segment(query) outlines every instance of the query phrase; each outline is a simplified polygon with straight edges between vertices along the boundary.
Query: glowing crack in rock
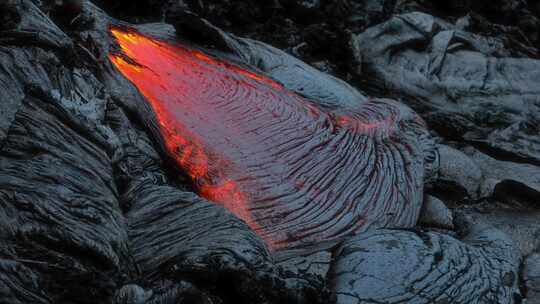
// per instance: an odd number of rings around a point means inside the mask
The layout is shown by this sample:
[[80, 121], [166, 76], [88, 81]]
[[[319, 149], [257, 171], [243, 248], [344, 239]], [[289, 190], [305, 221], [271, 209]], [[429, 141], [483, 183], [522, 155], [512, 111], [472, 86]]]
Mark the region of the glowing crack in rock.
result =
[[296, 248], [325, 241], [333, 241], [371, 227], [409, 227], [416, 223], [422, 195], [423, 153], [418, 137], [426, 133], [421, 120], [409, 109], [391, 101], [377, 100], [359, 104], [357, 109], [322, 110], [307, 100], [291, 92], [272, 79], [190, 48], [146, 36], [133, 30], [114, 27], [110, 29], [122, 51], [110, 54], [110, 59], [122, 74], [133, 83], [149, 102], [154, 113], [153, 118], [167, 151], [190, 177], [200, 195], [225, 207], [242, 219], [266, 241], [271, 249]]

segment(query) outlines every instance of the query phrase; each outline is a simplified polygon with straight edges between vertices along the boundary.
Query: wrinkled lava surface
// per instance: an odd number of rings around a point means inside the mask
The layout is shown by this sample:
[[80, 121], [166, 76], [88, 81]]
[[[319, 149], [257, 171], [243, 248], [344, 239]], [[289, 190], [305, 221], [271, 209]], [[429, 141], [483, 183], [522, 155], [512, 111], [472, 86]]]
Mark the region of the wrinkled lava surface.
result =
[[114, 27], [110, 29], [121, 49], [120, 53], [111, 53], [109, 57], [116, 67], [134, 84], [150, 103], [164, 146], [180, 167], [187, 172], [200, 195], [227, 208], [241, 218], [274, 249], [288, 248], [332, 240], [357, 232], [370, 226], [412, 226], [417, 219], [423, 174], [420, 148], [400, 133], [405, 126], [404, 121], [411, 115], [413, 123], [421, 124], [417, 117], [397, 105], [383, 101], [371, 101], [352, 109], [328, 111], [321, 109], [306, 99], [293, 93], [274, 80], [204, 53], [181, 45], [153, 38], [129, 29]]

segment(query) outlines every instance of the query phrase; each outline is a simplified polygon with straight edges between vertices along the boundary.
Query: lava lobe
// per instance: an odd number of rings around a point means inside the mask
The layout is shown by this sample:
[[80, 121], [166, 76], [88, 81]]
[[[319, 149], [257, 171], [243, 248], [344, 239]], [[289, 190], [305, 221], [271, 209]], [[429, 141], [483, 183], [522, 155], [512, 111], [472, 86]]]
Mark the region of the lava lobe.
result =
[[427, 136], [422, 121], [407, 107], [388, 100], [374, 100], [358, 104], [356, 108], [325, 110], [306, 99], [293, 93], [274, 80], [191, 48], [147, 36], [130, 29], [114, 27], [110, 30], [121, 48], [121, 52], [110, 54], [109, 59], [143, 94], [153, 110], [150, 120], [156, 125], [167, 151], [180, 167], [188, 173], [200, 195], [225, 207], [242, 219], [274, 249], [293, 248], [330, 241], [374, 227], [410, 227], [416, 222], [421, 202], [424, 166], [424, 148], [422, 140]]

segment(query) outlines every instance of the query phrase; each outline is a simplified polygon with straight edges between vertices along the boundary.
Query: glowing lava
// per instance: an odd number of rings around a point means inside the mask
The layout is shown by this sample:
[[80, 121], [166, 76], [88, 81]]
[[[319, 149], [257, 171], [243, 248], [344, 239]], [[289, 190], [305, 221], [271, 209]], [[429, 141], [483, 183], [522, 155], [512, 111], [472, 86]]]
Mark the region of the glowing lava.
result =
[[405, 201], [418, 201], [418, 178], [421, 185], [422, 173], [414, 159], [419, 157], [420, 152], [403, 140], [399, 140], [392, 146], [388, 139], [400, 129], [397, 120], [404, 115], [399, 107], [381, 102], [371, 102], [359, 108], [357, 112], [341, 111], [346, 114], [326, 113], [269, 78], [194, 50], [145, 36], [135, 31], [113, 28], [112, 32], [120, 46], [123, 54], [110, 54], [110, 59], [116, 66], [144, 95], [152, 107], [161, 137], [169, 153], [192, 179], [200, 195], [225, 207], [241, 218], [274, 248], [300, 246], [304, 244], [336, 239], [369, 226], [413, 226], [416, 220], [417, 207]]

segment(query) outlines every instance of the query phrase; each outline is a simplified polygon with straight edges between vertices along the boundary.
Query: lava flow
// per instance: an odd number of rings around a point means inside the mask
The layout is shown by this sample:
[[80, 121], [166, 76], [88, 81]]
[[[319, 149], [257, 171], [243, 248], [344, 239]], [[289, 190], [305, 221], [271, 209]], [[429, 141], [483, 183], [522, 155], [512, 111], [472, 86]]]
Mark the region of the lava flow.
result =
[[163, 141], [168, 152], [191, 178], [199, 194], [216, 203], [221, 204], [242, 219], [264, 239], [271, 248], [290, 248], [339, 238], [371, 226], [393, 226], [404, 227], [414, 225], [418, 211], [416, 203], [421, 197], [422, 164], [419, 149], [408, 142], [410, 138], [405, 135], [396, 136], [402, 125], [398, 120], [406, 116], [400, 107], [384, 102], [368, 102], [355, 110], [340, 111], [341, 115], [324, 111], [271, 79], [189, 48], [150, 37], [129, 29], [113, 28], [112, 33], [121, 47], [122, 54], [112, 53], [109, 58], [116, 66], [139, 90], [151, 105]]

